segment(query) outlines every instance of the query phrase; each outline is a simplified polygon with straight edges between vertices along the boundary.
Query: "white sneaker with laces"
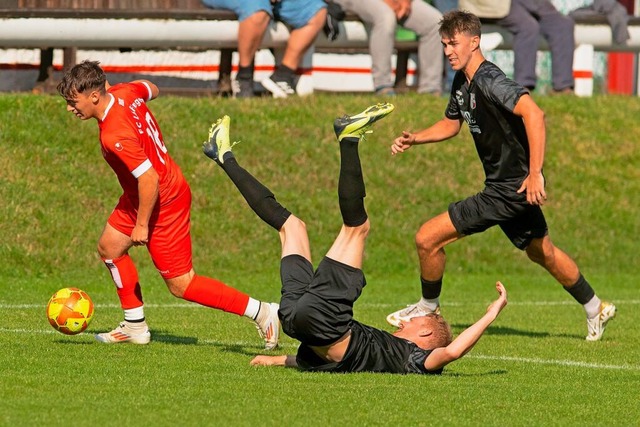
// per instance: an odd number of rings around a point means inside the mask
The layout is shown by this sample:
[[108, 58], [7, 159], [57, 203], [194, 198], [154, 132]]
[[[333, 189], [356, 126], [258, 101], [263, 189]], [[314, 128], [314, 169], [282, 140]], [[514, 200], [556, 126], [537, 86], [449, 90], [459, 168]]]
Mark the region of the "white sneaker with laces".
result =
[[294, 95], [296, 93], [294, 88], [286, 81], [278, 81], [268, 77], [261, 81], [264, 88], [271, 92], [274, 98], [286, 98], [290, 95]]
[[386, 319], [388, 323], [394, 326], [399, 328], [402, 322], [407, 322], [411, 319], [416, 317], [425, 316], [432, 313], [440, 314], [440, 307], [437, 307], [435, 311], [428, 310], [422, 307], [419, 303], [414, 303], [416, 304], [409, 305], [405, 308], [394, 312], [388, 315]]
[[280, 329], [280, 324], [278, 314], [279, 305], [276, 303], [270, 303], [260, 302], [260, 310], [256, 319], [255, 320], [255, 325], [261, 337], [265, 342], [265, 350], [273, 350], [278, 346], [278, 342]]
[[123, 321], [113, 330], [109, 332], [97, 334], [95, 336], [96, 340], [103, 343], [112, 344], [119, 343], [148, 344], [152, 338], [146, 322], [133, 322]]
[[587, 318], [588, 334], [586, 337], [586, 341], [596, 341], [601, 339], [608, 321], [614, 318], [616, 314], [616, 308], [614, 304], [608, 302], [602, 301], [599, 314], [593, 318]]

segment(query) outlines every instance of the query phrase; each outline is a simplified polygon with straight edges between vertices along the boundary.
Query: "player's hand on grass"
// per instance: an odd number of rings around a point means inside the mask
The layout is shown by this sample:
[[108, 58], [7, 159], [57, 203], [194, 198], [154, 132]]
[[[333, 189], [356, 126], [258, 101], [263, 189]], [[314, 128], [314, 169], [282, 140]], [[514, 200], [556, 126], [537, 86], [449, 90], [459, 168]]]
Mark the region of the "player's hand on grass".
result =
[[277, 356], [257, 355], [251, 360], [250, 365], [253, 366], [285, 366], [286, 361], [287, 357], [286, 355]]
[[402, 135], [396, 138], [392, 144], [391, 148], [392, 156], [398, 153], [402, 153], [411, 147], [415, 141], [415, 135], [411, 133], [406, 131], [402, 131]]

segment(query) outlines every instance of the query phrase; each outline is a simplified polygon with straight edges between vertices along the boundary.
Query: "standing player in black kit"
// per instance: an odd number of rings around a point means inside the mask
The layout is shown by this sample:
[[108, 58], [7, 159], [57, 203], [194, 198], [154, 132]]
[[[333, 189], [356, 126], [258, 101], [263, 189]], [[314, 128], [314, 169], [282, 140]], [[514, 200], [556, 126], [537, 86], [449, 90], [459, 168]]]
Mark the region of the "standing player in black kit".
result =
[[359, 155], [359, 143], [371, 124], [389, 114], [395, 108], [390, 103], [373, 105], [360, 114], [336, 119], [334, 128], [340, 144], [340, 171], [338, 187], [339, 205], [343, 220], [343, 225], [337, 238], [315, 271], [311, 263], [310, 247], [305, 223], [280, 205], [271, 191], [238, 164], [229, 141], [229, 117], [225, 116], [212, 127], [209, 139], [203, 146], [206, 155], [216, 161], [236, 186], [249, 205], [262, 220], [279, 232], [282, 248], [281, 265], [282, 295], [279, 312], [283, 331], [301, 342], [296, 356], [257, 356], [251, 361], [252, 365], [296, 366], [304, 370], [338, 372], [373, 372], [439, 374], [444, 366], [460, 358], [470, 350], [507, 303], [506, 291], [500, 282], [495, 285], [500, 296], [489, 306], [485, 315], [451, 342], [451, 334], [449, 326], [440, 315], [434, 314], [414, 318], [400, 324], [400, 329], [393, 334], [359, 323], [353, 319], [353, 304], [360, 295], [366, 282], [361, 269], [366, 238], [369, 232], [370, 224], [364, 205], [365, 189]]
[[572, 258], [552, 243], [541, 207], [546, 199], [543, 165], [545, 146], [544, 113], [535, 103], [525, 88], [507, 78], [499, 68], [484, 58], [480, 48], [481, 24], [476, 16], [464, 11], [453, 11], [444, 15], [439, 28], [445, 55], [456, 73], [444, 118], [428, 128], [415, 133], [403, 131], [401, 136], [395, 139], [391, 148], [392, 154], [402, 153], [414, 145], [439, 142], [451, 138], [460, 132], [463, 121], [467, 122], [486, 175], [485, 188], [479, 193], [464, 200], [450, 204], [448, 210], [423, 224], [416, 235], [416, 244], [420, 262], [422, 298], [419, 302], [390, 314], [386, 319], [394, 326], [413, 317], [439, 311], [439, 300], [446, 261], [445, 246], [466, 236], [484, 231], [497, 224], [516, 247], [525, 251], [529, 258], [546, 269], [585, 309], [588, 329], [587, 341], [595, 341], [601, 338], [607, 322], [615, 316], [615, 306], [598, 298]]

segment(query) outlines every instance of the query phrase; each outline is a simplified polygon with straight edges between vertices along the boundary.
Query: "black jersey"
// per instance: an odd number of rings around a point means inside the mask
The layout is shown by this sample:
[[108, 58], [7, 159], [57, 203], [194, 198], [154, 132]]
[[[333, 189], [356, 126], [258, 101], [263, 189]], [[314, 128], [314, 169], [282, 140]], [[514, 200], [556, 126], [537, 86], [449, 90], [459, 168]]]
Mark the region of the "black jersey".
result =
[[522, 95], [529, 94], [526, 89], [509, 78], [494, 64], [485, 60], [479, 67], [470, 83], [466, 82], [466, 77], [462, 71], [457, 72], [452, 85], [451, 95], [445, 114], [447, 118], [455, 120], [464, 119], [467, 123], [475, 143], [476, 149], [482, 162], [486, 178], [485, 184], [505, 184], [518, 187], [528, 174], [529, 168], [529, 146], [522, 118], [513, 114], [513, 109]]
[[337, 363], [333, 362], [328, 362], [315, 354], [312, 349], [302, 343], [299, 347], [296, 359], [299, 368], [308, 371], [341, 372], [370, 372], [436, 374], [442, 373], [442, 368], [435, 371], [429, 371], [424, 367], [424, 363], [431, 350], [423, 350], [413, 343], [404, 339], [396, 337], [389, 333], [360, 323], [352, 320], [350, 342], [342, 361]]

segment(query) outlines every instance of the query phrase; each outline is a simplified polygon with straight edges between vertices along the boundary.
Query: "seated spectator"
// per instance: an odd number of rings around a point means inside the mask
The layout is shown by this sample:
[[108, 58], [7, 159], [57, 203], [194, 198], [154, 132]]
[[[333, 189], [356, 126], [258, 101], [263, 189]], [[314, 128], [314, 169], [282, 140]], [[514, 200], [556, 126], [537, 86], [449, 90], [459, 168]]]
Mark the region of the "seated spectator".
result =
[[[458, 0], [433, 0], [432, 2], [435, 7], [443, 14], [452, 10], [458, 10]], [[444, 92], [448, 93], [451, 89], [455, 72], [452, 68], [448, 61], [444, 61]]]
[[317, 35], [324, 25], [326, 18], [326, 3], [322, 0], [280, 0], [276, 1], [264, 0], [202, 0], [203, 4], [211, 8], [229, 9], [238, 15], [239, 24], [238, 39], [239, 68], [234, 86], [234, 96], [241, 98], [254, 97], [253, 83], [254, 67], [254, 57], [261, 44], [264, 35], [272, 19], [280, 20], [292, 28], [283, 59], [272, 75], [262, 81], [263, 86], [272, 93], [274, 97], [286, 97], [295, 93], [295, 72], [299, 65], [304, 54], [313, 43]]
[[384, 95], [395, 95], [391, 60], [394, 48], [394, 44], [397, 24], [415, 32], [419, 38], [418, 59], [419, 74], [418, 83], [418, 92], [440, 95], [442, 91], [442, 83], [443, 61], [438, 25], [442, 15], [438, 10], [421, 0], [332, 0], [345, 10], [357, 14], [366, 25], [369, 33], [369, 49], [372, 60], [372, 76], [376, 93]]
[[[540, 34], [546, 39], [550, 49], [552, 64], [552, 81], [553, 91], [557, 93], [572, 93], [574, 84], [573, 73], [573, 57], [575, 45], [574, 38], [574, 20], [560, 13], [549, 0], [512, 0], [510, 9], [507, 15], [495, 22], [513, 34], [514, 68], [514, 80], [521, 85], [531, 90], [535, 89], [537, 81], [536, 70], [536, 61]], [[504, 0], [467, 0], [467, 3], [495, 3], [495, 10], [500, 5], [504, 4]], [[481, 18], [487, 17], [477, 14]]]

